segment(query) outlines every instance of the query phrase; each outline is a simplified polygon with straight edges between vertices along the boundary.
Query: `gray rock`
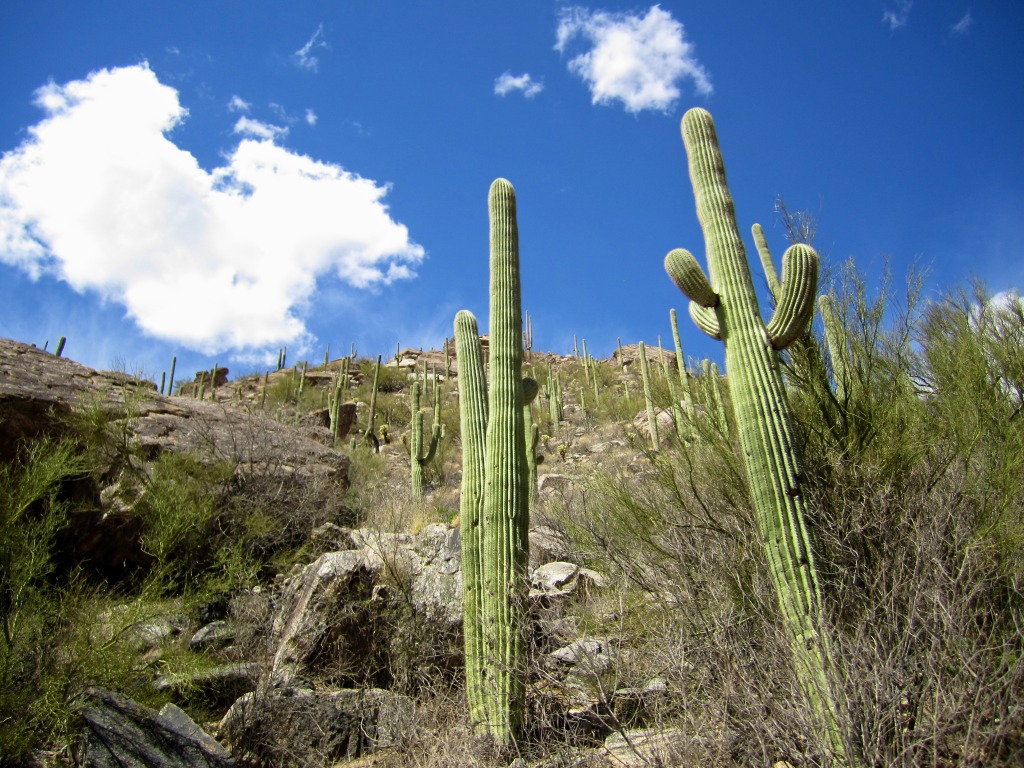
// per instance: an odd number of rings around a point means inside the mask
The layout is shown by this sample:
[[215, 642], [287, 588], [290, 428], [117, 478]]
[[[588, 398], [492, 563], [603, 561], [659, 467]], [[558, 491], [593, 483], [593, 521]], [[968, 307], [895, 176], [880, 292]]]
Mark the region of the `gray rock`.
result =
[[532, 587], [545, 593], [563, 592], [567, 585], [574, 583], [580, 569], [577, 565], [571, 563], [558, 561], [548, 563], [536, 569], [533, 574], [531, 580]]
[[233, 643], [235, 639], [235, 629], [229, 625], [227, 621], [219, 620], [208, 624], [198, 630], [189, 641], [189, 646], [192, 650], [201, 651], [223, 648]]
[[550, 658], [562, 664], [569, 665], [581, 672], [589, 674], [600, 674], [608, 670], [612, 664], [607, 641], [593, 638], [582, 638], [549, 654]]
[[585, 594], [591, 587], [600, 587], [604, 585], [605, 581], [604, 577], [595, 571], [581, 568], [575, 564], [559, 561], [555, 561], [539, 567], [532, 573], [531, 582], [530, 598], [553, 598], [564, 597], [580, 591]]
[[382, 689], [322, 691], [288, 688], [268, 692], [261, 695], [249, 694], [236, 701], [220, 723], [220, 730], [237, 750], [246, 744], [253, 757], [270, 762], [287, 755], [287, 764], [321, 768], [403, 743], [413, 735], [415, 719], [415, 703], [407, 697]]
[[461, 655], [462, 589], [461, 556], [458, 530], [440, 524], [427, 527], [418, 534], [380, 532], [366, 528], [350, 531], [351, 540], [359, 549], [326, 553], [286, 581], [270, 636], [275, 650], [270, 682], [274, 685], [293, 685], [299, 681], [317, 681], [335, 687], [391, 685], [392, 658], [401, 655], [403, 674], [418, 658], [435, 670], [457, 668]]
[[640, 768], [655, 765], [677, 765], [681, 759], [685, 757], [685, 751], [691, 740], [682, 729], [660, 729], [662, 730], [638, 729], [613, 733], [606, 738], [604, 747], [608, 760], [611, 764], [625, 768]]
[[85, 768], [224, 768], [235, 765], [231, 754], [210, 736], [202, 731], [185, 713], [176, 707], [159, 713], [142, 706], [122, 695], [100, 688], [91, 688], [87, 692], [82, 714], [85, 727], [76, 764]]
[[571, 481], [569, 477], [563, 474], [550, 473], [552, 474], [543, 474], [538, 477], [538, 492], [540, 493], [560, 490], [564, 490], [570, 487]]
[[275, 617], [272, 631], [277, 644], [271, 670], [271, 677], [275, 684], [286, 685], [298, 674], [316, 662], [316, 655], [328, 647], [342, 665], [349, 656], [358, 657], [364, 650], [362, 642], [368, 617], [361, 611], [346, 611], [345, 606], [350, 604], [367, 605], [372, 595], [375, 578], [374, 569], [368, 566], [360, 550], [326, 553], [305, 568], [287, 584], [281, 603], [283, 610]]

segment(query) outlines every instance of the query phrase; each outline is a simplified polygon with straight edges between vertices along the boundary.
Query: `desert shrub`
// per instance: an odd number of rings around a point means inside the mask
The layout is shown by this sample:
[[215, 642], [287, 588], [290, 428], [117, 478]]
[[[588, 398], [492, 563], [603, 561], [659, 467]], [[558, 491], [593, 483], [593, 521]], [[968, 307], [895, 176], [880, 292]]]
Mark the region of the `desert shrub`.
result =
[[1024, 619], [1019, 553], [1024, 527], [1024, 485], [1021, 481], [1024, 427], [1015, 416], [1019, 406], [1013, 363], [1024, 353], [1020, 306], [996, 307], [982, 291], [956, 293], [918, 310], [914, 280], [898, 303], [885, 283], [873, 298], [853, 273], [838, 296], [847, 343], [849, 377], [839, 397], [807, 375], [806, 359], [793, 361], [799, 386], [790, 393], [799, 415], [824, 590], [835, 630], [835, 648], [847, 701], [852, 751], [868, 764], [1011, 765], [1022, 760], [1021, 714], [1014, 704], [1024, 687], [1019, 626]]
[[141, 686], [138, 672], [130, 665], [123, 631], [111, 631], [101, 643], [95, 637], [106, 600], [87, 583], [80, 572], [59, 573], [55, 561], [57, 537], [68, 518], [67, 488], [86, 473], [87, 466], [80, 447], [73, 442], [42, 439], [24, 449], [18, 462], [0, 466], [0, 601], [0, 618], [3, 630], [0, 640], [0, 763], [10, 765], [28, 764], [31, 752], [41, 744], [68, 743], [75, 716], [75, 697], [89, 683], [118, 686], [123, 690], [137, 691]]
[[[922, 307], [918, 299], [920, 280], [912, 275], [904, 294], [886, 281], [873, 293], [851, 267], [836, 292], [845, 341], [844, 386], [836, 388], [837, 372], [822, 339], [810, 334], [781, 358], [804, 460], [819, 573], [831, 629], [838, 695], [845, 716], [847, 752], [864, 765], [1017, 765], [1024, 759], [1020, 702], [1024, 692], [1021, 538], [1024, 534], [1024, 421], [1021, 417], [1024, 374], [1024, 309], [1017, 299], [995, 304], [982, 291], [960, 292]], [[780, 759], [815, 760], [820, 753], [792, 672], [747, 493], [737, 445], [717, 424], [698, 375], [682, 441], [670, 435], [656, 454], [633, 442], [642, 455], [616, 470], [594, 472], [583, 490], [565, 495], [553, 511], [582, 560], [621, 579], [621, 606], [590, 619], [589, 630], [628, 638], [618, 673], [626, 682], [654, 674], [665, 678], [672, 693], [660, 715], [691, 732], [728, 734], [725, 752], [706, 751], [700, 761], [768, 764]]]

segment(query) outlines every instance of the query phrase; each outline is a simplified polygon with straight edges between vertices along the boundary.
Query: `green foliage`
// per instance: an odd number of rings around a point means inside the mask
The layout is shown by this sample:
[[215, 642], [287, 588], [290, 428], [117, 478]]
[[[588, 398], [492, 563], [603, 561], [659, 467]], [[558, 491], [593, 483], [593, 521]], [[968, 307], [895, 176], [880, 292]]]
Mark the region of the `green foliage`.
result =
[[59, 533], [68, 520], [69, 509], [65, 497], [68, 487], [83, 480], [88, 469], [80, 447], [69, 441], [55, 441], [43, 438], [24, 449], [16, 463], [0, 466], [0, 614], [3, 632], [0, 638], [0, 764], [19, 765], [38, 744], [69, 739], [74, 722], [74, 696], [88, 683], [113, 684], [133, 691], [139, 678], [129, 665], [131, 657], [117, 641], [97, 645], [90, 636], [97, 622], [99, 599], [83, 586], [78, 573], [59, 576], [54, 556]]

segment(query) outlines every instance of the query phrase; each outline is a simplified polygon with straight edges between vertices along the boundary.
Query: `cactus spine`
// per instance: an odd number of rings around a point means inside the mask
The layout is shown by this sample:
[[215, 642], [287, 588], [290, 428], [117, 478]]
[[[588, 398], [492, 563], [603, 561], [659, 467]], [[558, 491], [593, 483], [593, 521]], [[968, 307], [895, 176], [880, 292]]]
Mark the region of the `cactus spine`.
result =
[[801, 485], [803, 480], [781, 374], [773, 350], [785, 348], [804, 331], [814, 309], [818, 260], [816, 252], [804, 245], [792, 245], [785, 253], [774, 315], [766, 325], [762, 319], [725, 175], [724, 165], [711, 115], [702, 109], [690, 109], [681, 122], [698, 216], [705, 238], [710, 282], [689, 251], [675, 250], [666, 257], [666, 269], [679, 288], [691, 299], [691, 315], [702, 330], [724, 342], [729, 386], [758, 525], [803, 690], [821, 732], [838, 761], [846, 762], [836, 707], [827, 679], [828, 649], [819, 584], [806, 522], [807, 504]]
[[[460, 370], [460, 408], [464, 454], [462, 510], [467, 670], [467, 695], [474, 727], [501, 745], [512, 745], [522, 729], [525, 707], [524, 643], [526, 570], [528, 559], [528, 490], [523, 409], [526, 402], [522, 377], [522, 325], [517, 222], [514, 189], [504, 178], [494, 181], [489, 192], [490, 237], [490, 360], [491, 382], [489, 396], [482, 395], [483, 369], [479, 359], [479, 337], [472, 343], [472, 316], [464, 311], [457, 315], [455, 324]], [[482, 463], [478, 456], [485, 422]]]

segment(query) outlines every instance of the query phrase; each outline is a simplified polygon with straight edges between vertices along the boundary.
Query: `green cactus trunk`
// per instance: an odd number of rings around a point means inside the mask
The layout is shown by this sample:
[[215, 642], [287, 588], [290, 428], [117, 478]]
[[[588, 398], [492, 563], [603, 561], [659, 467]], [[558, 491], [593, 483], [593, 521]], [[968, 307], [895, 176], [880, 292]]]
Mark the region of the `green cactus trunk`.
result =
[[640, 341], [638, 345], [640, 358], [642, 382], [646, 409], [649, 433], [649, 439], [653, 450], [657, 451], [660, 443], [658, 431], [657, 418], [653, 400], [649, 369], [644, 342]]
[[440, 440], [440, 424], [435, 416], [429, 446], [425, 455], [423, 453], [423, 432], [424, 412], [421, 407], [421, 381], [417, 380], [412, 384], [411, 403], [411, 434], [409, 442], [411, 473], [411, 484], [414, 497], [418, 499], [423, 498], [423, 468], [433, 460]]
[[168, 377], [167, 394], [169, 396], [174, 394], [174, 381], [176, 365], [176, 356], [172, 356], [172, 360]]
[[724, 164], [711, 117], [705, 110], [692, 109], [683, 117], [682, 126], [698, 215], [705, 237], [710, 283], [690, 253], [677, 249], [666, 258], [666, 268], [677, 285], [692, 299], [691, 314], [702, 329], [724, 342], [729, 386], [756, 517], [801, 684], [820, 733], [839, 762], [846, 762], [836, 705], [828, 683], [828, 649], [819, 584], [806, 522], [807, 506], [785, 390], [774, 350], [784, 348], [803, 332], [813, 311], [817, 277], [817, 255], [808, 246], [792, 246], [785, 254], [775, 313], [767, 325], [762, 320], [725, 176]]
[[818, 298], [818, 306], [822, 317], [835, 390], [836, 400], [842, 403], [846, 401], [849, 390], [850, 377], [849, 354], [845, 330], [835, 308], [834, 302], [827, 293]]
[[470, 312], [464, 310], [457, 313], [454, 324], [458, 373], [457, 381], [459, 398], [462, 453], [462, 475], [460, 501], [460, 530], [462, 545], [462, 560], [466, 691], [471, 722], [478, 724], [490, 722], [484, 697], [483, 665], [486, 648], [482, 625], [484, 593], [482, 572], [484, 545], [482, 520], [485, 485], [485, 447], [488, 418], [487, 388], [477, 321]]
[[[529, 499], [523, 407], [526, 403], [522, 373], [522, 325], [517, 222], [514, 190], [508, 182], [500, 178], [492, 184], [489, 195], [490, 233], [490, 388], [486, 404], [486, 426], [482, 480], [476, 458], [466, 448], [478, 439], [481, 423], [466, 424], [472, 408], [479, 419], [479, 395], [474, 395], [474, 402], [465, 402], [462, 383], [464, 363], [460, 346], [460, 405], [464, 442], [463, 495], [469, 514], [477, 514], [475, 489], [484, 489], [477, 522], [463, 519], [463, 541], [467, 669], [467, 696], [475, 730], [492, 738], [499, 746], [512, 746], [521, 732], [525, 713], [525, 645]], [[456, 317], [456, 338], [467, 335], [465, 312]]]
[[485, 595], [484, 630], [492, 650], [488, 681], [492, 698], [491, 720], [484, 726], [498, 744], [510, 744], [521, 730], [525, 707], [524, 631], [528, 543], [528, 501], [523, 414], [522, 370], [521, 299], [516, 202], [513, 187], [501, 178], [492, 184], [489, 197], [491, 228], [490, 351], [491, 375], [485, 470], [487, 484], [483, 509], [485, 537], [484, 582]]

